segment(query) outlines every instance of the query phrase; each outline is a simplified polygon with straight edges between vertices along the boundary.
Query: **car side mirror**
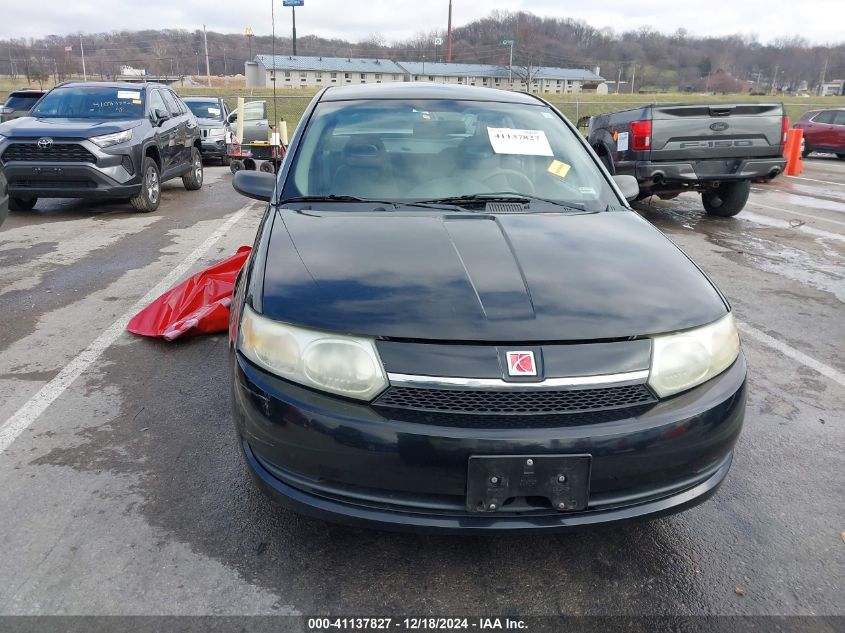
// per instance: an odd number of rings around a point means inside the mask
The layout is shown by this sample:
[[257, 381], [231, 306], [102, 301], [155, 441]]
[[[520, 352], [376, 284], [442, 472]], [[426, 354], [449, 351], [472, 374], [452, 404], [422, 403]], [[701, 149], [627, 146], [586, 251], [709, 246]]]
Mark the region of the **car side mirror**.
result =
[[270, 201], [273, 195], [276, 184], [276, 174], [249, 170], [242, 170], [235, 173], [232, 182], [233, 188], [240, 194], [247, 197], [266, 202]]
[[230, 124], [236, 122], [238, 117], [237, 113], [233, 113], [228, 116], [228, 121]]
[[157, 107], [153, 112], [153, 117], [155, 125], [159, 126], [169, 119], [170, 119], [170, 114], [167, 112]]
[[628, 175], [614, 175], [612, 178], [626, 200], [631, 201], [635, 199], [639, 194], [639, 184], [635, 177]]

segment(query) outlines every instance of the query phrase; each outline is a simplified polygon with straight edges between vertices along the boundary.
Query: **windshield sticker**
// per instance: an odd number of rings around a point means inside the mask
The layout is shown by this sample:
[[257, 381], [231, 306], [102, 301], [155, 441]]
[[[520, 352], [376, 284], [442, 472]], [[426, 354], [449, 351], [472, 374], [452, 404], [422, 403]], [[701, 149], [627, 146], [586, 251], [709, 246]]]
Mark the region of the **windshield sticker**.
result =
[[140, 105], [142, 104], [142, 100], [140, 99], [134, 99], [133, 98], [132, 103], [136, 105]]
[[124, 100], [122, 99], [133, 100], [139, 100], [141, 96], [140, 91], [133, 91], [119, 90], [117, 93], [117, 99]]
[[596, 196], [596, 190], [591, 187], [579, 187], [578, 189], [581, 194], [594, 196], [595, 194]]
[[499, 154], [506, 154], [540, 156], [554, 156], [545, 133], [541, 130], [534, 130], [487, 127], [490, 142], [494, 151]]
[[212, 107], [208, 107], [207, 110], [209, 114], [214, 115], [216, 116], [221, 114], [221, 110], [218, 108]]
[[555, 159], [550, 164], [547, 169], [548, 172], [553, 174], [561, 178], [565, 178], [571, 169], [570, 165], [563, 162]]
[[617, 140], [617, 151], [621, 152], [623, 151], [627, 151], [629, 146], [629, 132], [618, 133]]

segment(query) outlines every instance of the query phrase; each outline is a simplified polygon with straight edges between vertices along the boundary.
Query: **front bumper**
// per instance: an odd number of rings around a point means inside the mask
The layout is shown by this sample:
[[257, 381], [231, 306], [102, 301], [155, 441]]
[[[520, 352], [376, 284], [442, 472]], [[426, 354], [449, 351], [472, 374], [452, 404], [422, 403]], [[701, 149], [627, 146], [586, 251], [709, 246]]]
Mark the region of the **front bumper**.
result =
[[215, 139], [203, 138], [201, 145], [201, 151], [204, 158], [221, 158], [227, 155], [225, 139]]
[[[726, 476], [744, 417], [746, 366], [742, 356], [723, 374], [692, 390], [626, 416], [595, 423], [562, 424], [530, 428], [509, 426], [483, 428], [424, 423], [392, 418], [381, 409], [317, 393], [266, 374], [237, 354], [234, 363], [234, 417], [246, 461], [253, 476], [270, 496], [297, 512], [335, 522], [397, 530], [456, 532], [571, 529], [615, 521], [657, 516], [686, 509], [710, 497]], [[489, 513], [468, 512], [465, 507], [468, 458], [473, 455], [541, 455], [546, 454], [591, 454], [590, 490], [586, 511], [560, 512], [545, 508]]]
[[726, 159], [672, 162], [659, 162], [641, 161], [636, 163], [634, 173], [640, 183], [653, 183], [661, 181], [677, 181], [686, 182], [709, 181], [755, 180], [761, 178], [771, 178], [783, 172], [786, 164], [786, 159], [779, 157], [760, 159]]

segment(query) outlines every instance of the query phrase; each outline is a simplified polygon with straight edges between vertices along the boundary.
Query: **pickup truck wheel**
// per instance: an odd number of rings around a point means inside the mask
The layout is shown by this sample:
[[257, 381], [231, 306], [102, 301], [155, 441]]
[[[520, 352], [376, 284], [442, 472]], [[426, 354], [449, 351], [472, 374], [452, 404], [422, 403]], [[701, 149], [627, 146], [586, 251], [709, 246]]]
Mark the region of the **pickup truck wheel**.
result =
[[155, 211], [159, 206], [160, 202], [161, 186], [159, 169], [155, 161], [151, 157], [147, 156], [143, 160], [141, 173], [142, 175], [142, 186], [141, 191], [130, 199], [130, 203], [135, 210], [146, 213]]
[[191, 191], [198, 190], [202, 187], [203, 181], [203, 166], [201, 153], [195, 146], [191, 150], [191, 165], [190, 170], [183, 175], [182, 179], [185, 189]]
[[751, 181], [743, 181], [722, 183], [717, 188], [702, 192], [702, 200], [704, 208], [708, 214], [720, 217], [731, 217], [736, 215], [744, 208], [750, 193]]
[[837, 158], [840, 160], [845, 160], [845, 153], [840, 153], [842, 154], [836, 154]]
[[9, 209], [16, 212], [33, 210], [37, 202], [37, 198], [29, 198], [9, 197]]

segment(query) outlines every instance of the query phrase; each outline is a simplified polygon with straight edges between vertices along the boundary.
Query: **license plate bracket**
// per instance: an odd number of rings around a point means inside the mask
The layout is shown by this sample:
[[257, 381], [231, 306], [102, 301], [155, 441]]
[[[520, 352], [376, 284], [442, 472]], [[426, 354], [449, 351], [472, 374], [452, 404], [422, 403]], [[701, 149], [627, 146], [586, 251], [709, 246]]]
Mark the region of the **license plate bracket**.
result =
[[494, 513], [507, 509], [506, 501], [516, 498], [546, 498], [553, 509], [562, 512], [578, 511], [587, 508], [591, 455], [519, 455], [515, 456], [470, 456], [468, 464], [466, 507], [470, 513]]

